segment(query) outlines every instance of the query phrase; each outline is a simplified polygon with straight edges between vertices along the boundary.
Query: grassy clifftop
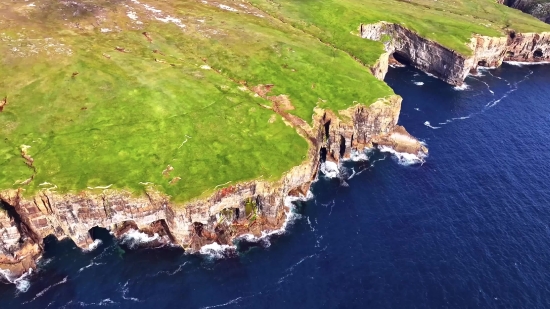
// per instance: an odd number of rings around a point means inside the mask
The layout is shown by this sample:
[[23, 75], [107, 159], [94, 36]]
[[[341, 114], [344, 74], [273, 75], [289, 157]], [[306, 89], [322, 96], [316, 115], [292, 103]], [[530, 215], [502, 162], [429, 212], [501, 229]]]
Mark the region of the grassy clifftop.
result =
[[44, 188], [54, 188], [59, 192], [126, 188], [138, 193], [151, 183], [180, 203], [210, 193], [216, 188], [259, 177], [274, 180], [306, 158], [308, 144], [269, 107], [273, 103], [254, 94], [254, 87], [261, 84], [273, 84], [270, 96], [286, 95], [293, 106], [289, 112], [309, 122], [315, 106], [340, 110], [359, 103], [368, 104], [394, 93], [387, 85], [373, 77], [368, 69], [352, 58], [350, 54], [366, 64], [372, 64], [383, 51], [381, 43], [361, 39], [355, 35], [359, 24], [382, 20], [399, 22], [427, 37], [466, 54], [464, 43], [473, 33], [499, 35], [506, 26], [521, 31], [548, 31], [546, 25], [520, 12], [483, 0], [457, 1], [328, 1], [254, 0], [250, 3], [238, 1], [119, 1], [115, 0], [63, 1], [39, 0], [0, 3], [0, 22], [0, 69], [5, 75], [0, 81], [0, 99], [7, 98], [0, 116], [0, 189], [23, 188], [28, 196]]
[[502, 36], [508, 28], [520, 32], [535, 32], [550, 31], [549, 25], [535, 19], [531, 16], [520, 11], [511, 9], [492, 0], [321, 0], [306, 0], [302, 1], [290, 0], [250, 0], [254, 5], [279, 18], [340, 48], [349, 52], [368, 64], [374, 64], [378, 57], [378, 46], [372, 42], [348, 35], [361, 24], [375, 23], [379, 21], [385, 21], [400, 24], [418, 33], [422, 36], [435, 41], [447, 47], [465, 55], [471, 54], [471, 50], [465, 45], [473, 34], [492, 36]]

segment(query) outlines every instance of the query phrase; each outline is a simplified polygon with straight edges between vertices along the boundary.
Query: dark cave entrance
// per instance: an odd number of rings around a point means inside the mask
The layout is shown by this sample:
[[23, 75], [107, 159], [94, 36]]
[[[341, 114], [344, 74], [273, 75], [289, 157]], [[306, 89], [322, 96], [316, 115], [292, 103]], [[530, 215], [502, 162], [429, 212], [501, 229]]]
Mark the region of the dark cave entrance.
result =
[[340, 158], [343, 158], [345, 154], [346, 148], [346, 146], [345, 141], [346, 143], [345, 137], [341, 135], [340, 138], [340, 145], [339, 150]]
[[541, 58], [543, 57], [543, 53], [541, 49], [540, 48], [536, 50], [535, 50], [533, 54], [533, 57], [536, 58]]
[[485, 60], [481, 60], [479, 61], [478, 62], [478, 66], [487, 67], [488, 65], [487, 61]]
[[327, 157], [327, 149], [324, 147], [323, 146], [320, 150], [320, 162], [325, 162]]
[[406, 65], [410, 65], [411, 63], [411, 61], [408, 55], [404, 53], [399, 51], [395, 51], [392, 55], [392, 56], [395, 60], [401, 64]]

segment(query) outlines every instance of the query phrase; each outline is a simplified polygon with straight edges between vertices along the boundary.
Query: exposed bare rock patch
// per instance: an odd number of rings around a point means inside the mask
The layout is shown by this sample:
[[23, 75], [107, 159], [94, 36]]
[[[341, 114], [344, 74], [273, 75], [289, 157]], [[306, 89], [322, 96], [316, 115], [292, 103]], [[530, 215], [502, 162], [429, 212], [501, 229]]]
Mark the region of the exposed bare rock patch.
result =
[[3, 98], [0, 102], [0, 112], [2, 112], [5, 107], [6, 106], [8, 102], [7, 100], [7, 96]]
[[170, 165], [168, 165], [162, 172], [163, 176], [168, 177], [170, 176], [170, 172], [174, 170], [174, 168]]

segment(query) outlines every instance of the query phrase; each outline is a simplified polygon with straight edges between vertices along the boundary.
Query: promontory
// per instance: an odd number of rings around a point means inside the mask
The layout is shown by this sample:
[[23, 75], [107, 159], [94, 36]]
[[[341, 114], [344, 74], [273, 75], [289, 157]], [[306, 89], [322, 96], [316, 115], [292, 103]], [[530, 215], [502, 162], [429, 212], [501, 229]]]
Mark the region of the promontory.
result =
[[131, 229], [158, 235], [161, 242], [177, 244], [192, 252], [210, 243], [231, 244], [235, 238], [247, 234], [257, 236], [281, 228], [289, 211], [288, 201], [305, 197], [320, 168], [336, 171], [342, 160], [361, 156], [364, 150], [382, 146], [423, 158], [429, 150], [397, 124], [402, 100], [383, 80], [390, 64], [398, 62], [409, 64], [452, 85], [462, 85], [466, 76], [481, 67], [499, 67], [504, 61], [547, 62], [550, 56], [550, 26], [531, 16], [491, 0], [179, 0], [163, 1], [141, 0], [20, 0], [0, 2], [0, 72], [0, 265], [1, 272], [15, 277], [35, 267], [46, 237], [69, 238], [84, 250], [94, 242], [89, 230], [95, 227], [109, 228], [116, 237]]

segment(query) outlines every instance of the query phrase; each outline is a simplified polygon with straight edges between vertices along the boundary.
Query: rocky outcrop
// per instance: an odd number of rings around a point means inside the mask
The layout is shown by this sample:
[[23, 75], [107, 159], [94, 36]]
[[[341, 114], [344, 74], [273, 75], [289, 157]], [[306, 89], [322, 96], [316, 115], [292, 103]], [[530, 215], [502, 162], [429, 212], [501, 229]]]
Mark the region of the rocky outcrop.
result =
[[550, 23], [550, 2], [546, 0], [501, 0], [497, 1], [501, 4], [504, 4], [510, 7], [520, 10], [537, 18], [542, 21], [547, 22], [545, 23]]
[[13, 209], [8, 209], [10, 205], [0, 204], [0, 271], [5, 275], [19, 275], [25, 272], [30, 268], [36, 267], [35, 261], [40, 256], [41, 250], [39, 246], [31, 236], [34, 236], [19, 219], [16, 213], [13, 212]]
[[[149, 235], [160, 234], [158, 245], [168, 240], [194, 252], [209, 243], [230, 244], [235, 238], [245, 234], [261, 236], [263, 232], [280, 228], [285, 220], [288, 210], [284, 200], [289, 197], [305, 197], [311, 183], [315, 180], [320, 161], [325, 160], [337, 163], [366, 148], [375, 146], [375, 142], [390, 140], [395, 132], [405, 130], [397, 125], [401, 104], [401, 97], [394, 95], [367, 106], [359, 104], [346, 110], [333, 112], [316, 108], [312, 126], [275, 104], [273, 109], [278, 113], [306, 139], [310, 145], [306, 160], [283, 175], [279, 181], [254, 180], [220, 188], [212, 195], [182, 204], [175, 203], [150, 185], [143, 196], [136, 196], [127, 191], [107, 189], [90, 190], [77, 193], [62, 194], [47, 188], [32, 198], [23, 197], [22, 192], [17, 190], [0, 191], [0, 198], [19, 218], [14, 219], [0, 212], [0, 268], [11, 269], [11, 274], [19, 274], [34, 266], [34, 260], [41, 253], [40, 243], [45, 236], [53, 235], [59, 239], [69, 237], [81, 248], [86, 249], [94, 243], [89, 231], [95, 227], [105, 227], [110, 229], [116, 237], [123, 237], [126, 232], [138, 229]], [[421, 144], [416, 141], [403, 149], [412, 153], [428, 151]], [[8, 268], [6, 263], [19, 266]], [[399, 140], [393, 146], [398, 147]]]
[[[470, 55], [464, 55], [445, 47], [438, 43], [421, 37], [416, 33], [400, 25], [386, 22], [378, 23], [360, 26], [361, 37], [368, 39], [380, 41], [384, 44], [387, 53], [393, 55], [396, 59], [407, 62], [419, 69], [435, 76], [452, 85], [461, 85], [469, 73], [475, 70], [480, 66], [485, 67], [498, 67], [505, 61], [537, 62], [550, 60], [550, 33], [518, 33], [510, 31], [507, 36], [500, 37], [474, 36], [467, 45], [472, 51]], [[371, 69], [377, 72], [382, 72], [385, 70], [378, 68], [378, 64]], [[375, 76], [384, 75], [380, 73]]]
[[[401, 127], [396, 125], [398, 120], [402, 99], [398, 96], [391, 96], [388, 98], [382, 99], [367, 107], [359, 104], [346, 110], [340, 111], [336, 114], [331, 111], [318, 110], [315, 117], [317, 122], [320, 124], [317, 139], [323, 141], [321, 144], [321, 152], [325, 152], [326, 160], [331, 162], [338, 163], [343, 159], [349, 159], [352, 154], [361, 152], [366, 148], [372, 148], [377, 146], [381, 141], [392, 140], [392, 136], [397, 132], [407, 132]], [[402, 148], [409, 153], [422, 156], [429, 151], [419, 142], [415, 139], [411, 139], [415, 142], [411, 144], [407, 143], [407, 147]], [[396, 141], [392, 146], [399, 147], [400, 142]]]

